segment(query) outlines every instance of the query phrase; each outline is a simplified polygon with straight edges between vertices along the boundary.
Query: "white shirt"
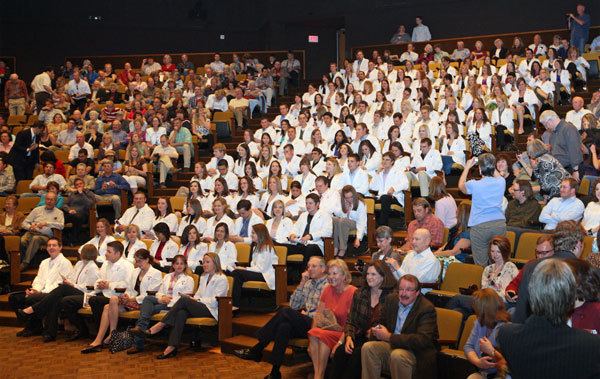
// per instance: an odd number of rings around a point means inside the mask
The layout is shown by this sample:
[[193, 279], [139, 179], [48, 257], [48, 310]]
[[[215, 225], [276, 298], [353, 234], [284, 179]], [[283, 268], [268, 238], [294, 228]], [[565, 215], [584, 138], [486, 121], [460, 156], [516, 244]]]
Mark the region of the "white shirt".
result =
[[141, 233], [151, 230], [155, 216], [154, 211], [145, 203], [144, 206], [138, 210], [137, 206], [133, 206], [127, 209], [125, 212], [117, 222], [120, 225], [127, 225], [134, 224], [138, 226]]
[[141, 268], [134, 268], [129, 278], [129, 282], [127, 288], [127, 294], [131, 297], [135, 297], [138, 304], [141, 304], [146, 296], [148, 290], [153, 291], [158, 291], [162, 284], [163, 279], [162, 272], [151, 266], [150, 267], [140, 282], [139, 289], [139, 293], [135, 290], [135, 286], [141, 271]]
[[166, 135], [166, 130], [163, 126], [159, 126], [157, 131], [153, 127], [151, 128], [147, 128], [146, 131], [146, 142], [150, 142], [152, 145], [156, 146], [160, 145], [160, 138], [162, 135]]
[[315, 187], [315, 181], [317, 177], [317, 176], [309, 172], [305, 175], [301, 174], [295, 176], [293, 180], [297, 181], [301, 184], [303, 193], [308, 193], [312, 191]]
[[453, 153], [451, 156], [454, 162], [464, 166], [466, 162], [465, 152], [466, 148], [466, 143], [464, 139], [460, 136], [453, 140], [449, 149], [446, 139], [440, 139], [441, 149], [441, 155], [450, 155], [447, 153], [451, 152]]
[[134, 263], [134, 256], [137, 251], [141, 249], [147, 249], [147, 245], [141, 240], [136, 238], [135, 242], [131, 243], [129, 240], [125, 240], [121, 242], [123, 243], [125, 250], [123, 254], [127, 257], [125, 258], [132, 263]]
[[63, 282], [63, 277], [67, 278], [73, 267], [69, 260], [60, 253], [54, 259], [48, 258], [45, 259], [41, 262], [36, 276], [32, 283], [31, 288], [43, 293], [48, 293], [50, 292]]
[[212, 157], [208, 164], [206, 166], [207, 170], [211, 170], [212, 169], [217, 170], [217, 166], [218, 162], [222, 159], [226, 160], [228, 164], [228, 168], [233, 168], [235, 163], [233, 157], [227, 154], [225, 154], [222, 158], [218, 159], [217, 157]]
[[74, 285], [74, 287], [82, 291], [82, 292], [86, 291], [86, 286], [93, 286], [97, 280], [99, 276], [99, 268], [95, 261], [87, 261], [79, 260], [71, 271], [67, 277], [70, 282]]
[[[42, 174], [37, 175], [30, 184], [29, 187], [31, 189], [35, 186], [41, 186], [46, 187], [49, 182], [53, 181], [59, 184], [60, 189], [64, 189], [66, 184], [65, 178], [61, 175], [56, 173], [49, 176]], [[46, 191], [45, 189], [40, 191], [41, 193], [45, 193]], [[13, 169], [19, 169], [18, 166]]]
[[358, 74], [359, 71], [364, 71], [362, 72], [367, 73], [369, 60], [365, 58], [363, 58], [363, 59], [359, 61], [358, 59], [353, 62], [353, 73]]
[[427, 41], [431, 40], [431, 34], [428, 27], [422, 24], [417, 26], [416, 25], [413, 29], [412, 36], [412, 42], [420, 42]]
[[[261, 273], [263, 277], [269, 288], [269, 289], [274, 290], [275, 288], [275, 270], [273, 266], [274, 264], [278, 264], [278, 258], [275, 253], [274, 249], [270, 248], [267, 250], [260, 251], [256, 248], [253, 249], [252, 256], [250, 266], [245, 269], [249, 271]], [[283, 265], [286, 262], [282, 262]]]
[[492, 113], [492, 117], [491, 122], [494, 126], [498, 125], [502, 125], [506, 127], [514, 135], [514, 117], [513, 119], [514, 113], [511, 108], [505, 108], [501, 114], [499, 108], [496, 108]]
[[[191, 271], [195, 271], [196, 268], [202, 264], [202, 260], [204, 256], [208, 251], [208, 244], [201, 242], [194, 246], [190, 245], [188, 249], [188, 245], [181, 245], [178, 252], [179, 255], [183, 255], [187, 257], [187, 264]], [[187, 256], [186, 253], [186, 248], [187, 250]]]
[[67, 88], [67, 94], [76, 99], [84, 98], [86, 95], [90, 95], [91, 91], [89, 85], [87, 81], [80, 79], [78, 83], [73, 79], [68, 82]]
[[585, 208], [581, 200], [575, 197], [571, 197], [567, 199], [563, 199], [560, 197], [555, 197], [548, 202], [543, 208], [539, 217], [539, 221], [546, 224], [544, 228], [546, 230], [554, 230], [560, 221], [573, 220], [579, 222], [583, 216]]
[[228, 227], [231, 232], [234, 228], [234, 222], [230, 217], [225, 214], [221, 219], [217, 221], [215, 216], [212, 217], [207, 220], [206, 225], [206, 229], [204, 235], [205, 237], [209, 237], [214, 238], [214, 233], [216, 226], [217, 225], [222, 222], [227, 224]]
[[212, 241], [209, 246], [209, 252], [215, 253], [219, 256], [221, 264], [222, 270], [230, 272], [234, 270], [236, 265], [237, 257], [237, 252], [236, 247], [234, 243], [230, 241], [225, 241], [221, 247], [221, 248], [217, 250], [217, 241]]
[[441, 170], [443, 165], [440, 152], [436, 150], [431, 147], [429, 151], [423, 159], [420, 153], [414, 155], [411, 163], [411, 167], [426, 167], [426, 173], [431, 177], [436, 176], [435, 171]]
[[208, 282], [209, 274], [205, 273], [200, 276], [198, 289], [193, 298], [204, 304], [208, 309], [213, 317], [218, 321], [218, 304], [217, 297], [222, 297], [227, 295], [228, 291], [229, 283], [226, 276], [223, 274], [214, 274]]
[[219, 110], [225, 113], [228, 109], [228, 104], [227, 99], [224, 95], [219, 101], [214, 94], [212, 94], [208, 96], [205, 107], [208, 109], [213, 110]]
[[34, 77], [33, 81], [31, 82], [31, 86], [34, 93], [47, 92], [44, 86], [49, 87], [51, 87], [51, 79], [48, 73], [46, 72], [42, 72]]
[[109, 284], [109, 288], [102, 290], [103, 295], [109, 298], [114, 295], [116, 295], [115, 288], [127, 288], [129, 279], [134, 268], [133, 264], [123, 257], [114, 263], [107, 260], [101, 266], [98, 280], [96, 282], [96, 288], [99, 281], [107, 281]]
[[[331, 214], [319, 209], [315, 213], [310, 224], [309, 233], [313, 238], [306, 243], [311, 244], [317, 244], [322, 252], [324, 252], [324, 245], [323, 238], [331, 237], [333, 232], [333, 226]], [[295, 225], [295, 231], [294, 233], [298, 239], [302, 238], [307, 224], [308, 216], [308, 212], [303, 212], [299, 217]], [[297, 241], [292, 241], [290, 242], [294, 243]]]
[[586, 207], [584, 213], [582, 222], [582, 226], [587, 230], [589, 230], [598, 227], [600, 224], [600, 202], [590, 202]]
[[408, 189], [409, 185], [407, 177], [403, 172], [399, 172], [392, 167], [387, 174], [383, 171], [376, 174], [373, 178], [370, 185], [370, 189], [377, 192], [377, 198], [379, 198], [383, 195], [386, 195], [391, 188], [395, 189], [392, 197], [396, 198], [400, 205], [404, 206], [404, 196], [403, 191]]
[[367, 212], [365, 204], [363, 201], [358, 201], [358, 205], [357, 209], [351, 209], [345, 214], [341, 206], [337, 207], [333, 216], [344, 219], [349, 219], [355, 221], [356, 225], [356, 237], [362, 240], [367, 231]]
[[206, 228], [206, 221], [203, 217], [199, 217], [195, 222], [193, 216], [187, 215], [189, 216], [182, 217], [179, 223], [176, 234], [178, 236], [182, 235], [185, 228], [189, 225], [194, 225], [198, 231], [201, 235], [205, 232]]
[[94, 157], [94, 153], [93, 148], [89, 143], [85, 142], [84, 143], [83, 147], [82, 147], [77, 143], [76, 143], [72, 146], [71, 146], [68, 157], [68, 160], [71, 161], [77, 158], [80, 150], [83, 149], [87, 150], [88, 154], [88, 157]]
[[299, 156], [294, 155], [290, 161], [284, 158], [280, 160], [279, 161], [280, 164], [282, 169], [282, 175], [293, 177], [297, 175], [299, 171], [299, 165], [301, 160]]
[[[427, 249], [419, 253], [412, 251], [407, 254], [398, 270], [393, 273], [396, 278], [398, 279], [406, 274], [411, 274], [417, 277], [421, 283], [433, 283], [438, 281], [441, 269], [441, 266], [440, 262], [432, 252], [430, 248]], [[430, 289], [422, 289], [422, 293], [430, 292]]]
[[579, 130], [581, 130], [581, 122], [584, 115], [591, 113], [591, 111], [585, 108], [581, 108], [578, 112], [573, 109], [567, 112], [565, 119], [566, 122], [570, 122], [571, 123]]

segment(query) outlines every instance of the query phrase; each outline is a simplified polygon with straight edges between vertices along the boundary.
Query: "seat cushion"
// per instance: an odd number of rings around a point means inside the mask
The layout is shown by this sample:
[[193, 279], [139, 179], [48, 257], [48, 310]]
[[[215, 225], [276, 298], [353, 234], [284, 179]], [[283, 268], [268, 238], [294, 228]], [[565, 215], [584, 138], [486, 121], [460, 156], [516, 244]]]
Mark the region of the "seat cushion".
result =
[[185, 325], [202, 326], [215, 326], [219, 323], [213, 318], [203, 317], [205, 318], [188, 318]]
[[301, 254], [293, 254], [287, 256], [287, 262], [301, 263], [304, 259], [304, 256]]
[[248, 281], [243, 284], [243, 288], [246, 289], [252, 289], [270, 291], [270, 289], [267, 284], [267, 283], [260, 281]]

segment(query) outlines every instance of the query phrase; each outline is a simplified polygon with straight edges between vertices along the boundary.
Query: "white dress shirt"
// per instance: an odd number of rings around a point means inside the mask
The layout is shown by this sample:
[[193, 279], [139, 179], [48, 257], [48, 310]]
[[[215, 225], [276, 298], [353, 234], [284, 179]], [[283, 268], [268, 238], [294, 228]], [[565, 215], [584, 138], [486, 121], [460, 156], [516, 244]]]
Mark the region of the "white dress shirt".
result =
[[587, 114], [591, 113], [591, 111], [585, 108], [581, 108], [578, 112], [573, 109], [567, 112], [565, 119], [566, 122], [570, 122], [571, 123], [579, 130], [581, 130], [581, 124], [583, 116]]
[[42, 293], [48, 293], [50, 292], [63, 282], [63, 277], [67, 278], [73, 268], [73, 267], [69, 260], [60, 252], [54, 259], [48, 258], [44, 259], [40, 264], [37, 274], [32, 283], [31, 288]]
[[102, 290], [103, 295], [108, 298], [118, 294], [113, 290], [116, 288], [127, 288], [130, 276], [134, 268], [133, 264], [123, 257], [114, 263], [107, 260], [101, 266], [98, 280], [96, 282], [96, 288], [99, 281], [107, 281], [109, 285], [107, 289]]
[[154, 211], [145, 203], [144, 206], [138, 210], [137, 206], [133, 206], [127, 209], [123, 215], [118, 219], [116, 223], [120, 225], [127, 225], [134, 224], [138, 226], [141, 233], [151, 230], [155, 216]]
[[543, 208], [540, 214], [539, 219], [540, 222], [546, 224], [544, 228], [546, 230], [551, 230], [555, 229], [558, 223], [562, 221], [571, 220], [579, 222], [583, 216], [585, 209], [583, 202], [574, 196], [566, 199], [560, 197], [556, 197], [550, 200]]
[[71, 161], [77, 158], [80, 150], [83, 149], [87, 150], [88, 154], [88, 157], [94, 157], [94, 153], [93, 148], [89, 143], [85, 142], [84, 143], [83, 147], [82, 147], [77, 143], [76, 143], [72, 146], [71, 146], [68, 157], [68, 160]]
[[[427, 249], [419, 253], [412, 251], [408, 253], [404, 259], [400, 268], [393, 273], [396, 278], [398, 279], [404, 275], [411, 274], [417, 277], [420, 283], [433, 283], [438, 281], [441, 270], [441, 266], [440, 262], [432, 252], [430, 248]], [[432, 289], [422, 289], [422, 293], [428, 292]]]

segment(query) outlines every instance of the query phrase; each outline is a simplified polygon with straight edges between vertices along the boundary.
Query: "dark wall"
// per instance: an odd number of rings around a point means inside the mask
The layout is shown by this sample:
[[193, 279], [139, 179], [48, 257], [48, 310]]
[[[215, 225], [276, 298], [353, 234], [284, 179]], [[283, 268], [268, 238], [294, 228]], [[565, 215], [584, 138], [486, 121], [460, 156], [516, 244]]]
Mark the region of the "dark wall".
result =
[[[327, 63], [336, 58], [335, 41], [336, 30], [346, 28], [348, 52], [352, 46], [387, 43], [400, 22], [412, 29], [415, 15], [422, 15], [435, 38], [441, 38], [466, 35], [562, 28], [566, 25], [564, 13], [574, 7], [575, 2], [560, 0], [529, 1], [509, 0], [329, 0], [200, 0], [107, 0], [90, 2], [78, 0], [3, 0], [0, 12], [0, 55], [16, 56], [18, 70], [27, 81], [46, 64], [60, 65], [66, 56], [194, 52], [301, 49], [307, 52], [307, 77], [314, 78], [327, 69]], [[589, 9], [593, 24], [598, 24], [596, 15], [600, 13], [600, 1], [589, 1]], [[307, 44], [308, 34], [317, 34], [320, 38], [319, 44]], [[190, 12], [198, 2], [201, 6], [197, 13], [199, 17], [191, 18]], [[102, 16], [102, 21], [91, 21], [88, 16]], [[224, 41], [219, 38], [220, 34], [226, 35]]]

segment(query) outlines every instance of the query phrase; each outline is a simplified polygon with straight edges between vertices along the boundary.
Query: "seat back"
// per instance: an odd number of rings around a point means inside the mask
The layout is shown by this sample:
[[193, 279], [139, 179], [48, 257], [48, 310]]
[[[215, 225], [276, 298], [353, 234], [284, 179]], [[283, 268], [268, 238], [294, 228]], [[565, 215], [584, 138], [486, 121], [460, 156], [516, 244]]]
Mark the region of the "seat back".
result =
[[174, 196], [169, 198], [170, 204], [173, 211], [181, 211], [185, 208], [186, 198], [184, 197], [178, 196]]
[[148, 250], [150, 250], [153, 243], [153, 240], [151, 239], [141, 239], [143, 240], [141, 241], [145, 243]]
[[228, 286], [227, 296], [230, 297], [232, 296], [233, 282], [234, 281], [232, 276], [227, 276]]
[[375, 212], [375, 199], [371, 198], [365, 198], [364, 201], [365, 206], [368, 214], [374, 214]]
[[34, 196], [36, 197], [20, 197], [18, 205], [16, 209], [21, 212], [25, 214], [27, 214], [31, 212], [37, 205], [40, 201], [40, 197]]
[[463, 350], [466, 343], [467, 342], [473, 328], [476, 320], [477, 320], [477, 316], [475, 315], [470, 315], [465, 322], [461, 335], [458, 346], [457, 345], [458, 350]]
[[17, 182], [16, 189], [16, 194], [19, 195], [21, 194], [30, 192], [30, 191], [29, 187], [32, 182], [32, 180], [21, 180]]
[[278, 263], [281, 264], [286, 264], [287, 260], [287, 247], [285, 246], [275, 246], [275, 252], [278, 258]]
[[441, 290], [451, 292], [460, 293], [459, 288], [467, 288], [473, 284], [477, 284], [479, 288], [481, 285], [481, 279], [483, 272], [483, 268], [479, 265], [454, 262], [448, 266], [445, 277], [441, 285]]
[[195, 294], [199, 286], [199, 275], [192, 273], [193, 274], [188, 274], [192, 277], [194, 281], [194, 286], [193, 293]]
[[592, 246], [594, 242], [594, 237], [590, 236], [586, 236], [584, 237], [583, 248], [580, 258], [586, 260], [589, 255], [592, 251]]
[[543, 235], [543, 233], [525, 232], [520, 235], [518, 245], [515, 254], [514, 258], [517, 259], [527, 260], [534, 259], [536, 256], [535, 250], [536, 248], [538, 238]]
[[589, 194], [591, 183], [589, 177], [584, 177], [581, 181], [578, 188], [577, 193], [579, 195], [586, 196], [590, 195]]
[[505, 235], [506, 237], [509, 241], [511, 245], [511, 253], [514, 253], [515, 250], [516, 234], [514, 231], [507, 231]]
[[59, 149], [54, 152], [57, 159], [63, 162], [68, 162], [69, 150], [61, 149]]
[[456, 311], [443, 308], [437, 308], [436, 306], [437, 322], [439, 337], [439, 341], [458, 341], [459, 337], [460, 329], [462, 325], [462, 313]]
[[246, 243], [237, 242], [239, 243], [235, 243], [237, 254], [237, 262], [242, 263], [246, 263], [246, 264], [250, 262], [250, 245]]

